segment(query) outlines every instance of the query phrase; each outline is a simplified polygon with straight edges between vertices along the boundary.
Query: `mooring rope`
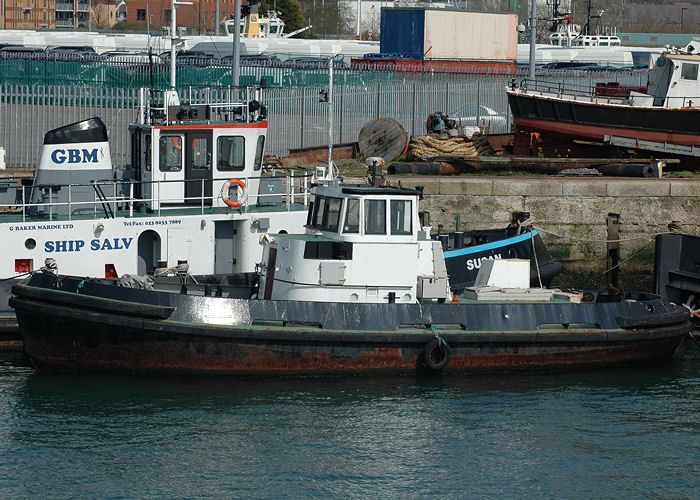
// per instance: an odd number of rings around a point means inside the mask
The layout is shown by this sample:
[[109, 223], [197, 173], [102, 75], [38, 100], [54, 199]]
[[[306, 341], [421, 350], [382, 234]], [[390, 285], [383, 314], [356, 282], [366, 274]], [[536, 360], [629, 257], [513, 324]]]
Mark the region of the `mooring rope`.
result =
[[619, 262], [614, 266], [604, 271], [601, 275], [607, 274], [609, 272], [625, 263], [633, 258], [637, 255], [644, 249], [654, 240], [652, 239], [648, 241], [625, 259]]
[[2, 282], [10, 280], [14, 280], [18, 278], [24, 277], [30, 275], [34, 273], [34, 271], [31, 271], [23, 273], [17, 275], [5, 278], [0, 279], [0, 282]]
[[537, 275], [540, 288], [544, 288], [542, 283], [540, 269], [538, 260], [536, 252], [536, 249], [534, 239], [534, 231], [530, 231], [531, 238], [530, 239], [532, 246], [533, 255], [536, 266]]

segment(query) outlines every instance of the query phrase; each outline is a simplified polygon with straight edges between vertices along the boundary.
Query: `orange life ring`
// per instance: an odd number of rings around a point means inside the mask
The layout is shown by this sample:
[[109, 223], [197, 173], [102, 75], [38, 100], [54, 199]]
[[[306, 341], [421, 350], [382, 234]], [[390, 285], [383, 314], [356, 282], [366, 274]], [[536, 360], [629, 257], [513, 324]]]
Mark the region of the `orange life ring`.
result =
[[[235, 208], [240, 207], [246, 203], [248, 196], [245, 182], [240, 179], [233, 178], [228, 180], [223, 184], [220, 192], [220, 196], [222, 200], [227, 206]], [[229, 190], [232, 185], [237, 185], [237, 200], [233, 201], [230, 199]]]

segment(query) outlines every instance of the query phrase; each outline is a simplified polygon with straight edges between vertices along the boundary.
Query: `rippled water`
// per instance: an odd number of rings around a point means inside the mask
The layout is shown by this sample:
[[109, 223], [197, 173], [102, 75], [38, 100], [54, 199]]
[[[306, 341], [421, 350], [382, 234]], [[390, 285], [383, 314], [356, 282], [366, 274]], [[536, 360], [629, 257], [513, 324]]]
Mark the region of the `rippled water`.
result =
[[16, 359], [0, 362], [0, 498], [35, 497], [103, 498], [284, 497], [416, 497], [698, 498], [700, 452], [700, 362], [690, 361], [657, 367], [559, 375], [479, 376], [439, 379], [383, 378], [280, 380], [187, 379], [37, 374]]

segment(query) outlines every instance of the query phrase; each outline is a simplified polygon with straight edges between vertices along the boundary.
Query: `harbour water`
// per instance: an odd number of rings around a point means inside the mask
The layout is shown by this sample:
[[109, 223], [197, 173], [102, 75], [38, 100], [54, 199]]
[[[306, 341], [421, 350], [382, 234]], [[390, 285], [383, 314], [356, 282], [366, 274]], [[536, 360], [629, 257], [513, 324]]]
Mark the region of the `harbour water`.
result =
[[697, 498], [700, 449], [700, 363], [697, 359], [656, 366], [567, 374], [418, 378], [414, 377], [280, 380], [245, 380], [202, 378], [159, 378], [39, 374], [17, 356], [0, 361], [0, 498], [281, 498], [414, 498], [437, 497], [460, 498]]

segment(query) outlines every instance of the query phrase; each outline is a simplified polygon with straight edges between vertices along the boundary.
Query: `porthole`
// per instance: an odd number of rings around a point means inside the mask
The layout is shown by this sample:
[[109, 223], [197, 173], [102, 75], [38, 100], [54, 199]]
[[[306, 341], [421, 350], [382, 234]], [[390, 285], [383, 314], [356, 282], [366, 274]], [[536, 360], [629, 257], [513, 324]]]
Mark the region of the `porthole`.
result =
[[31, 250], [35, 248], [36, 246], [36, 241], [32, 238], [27, 238], [29, 239], [25, 240], [25, 248], [28, 248], [26, 249]]

